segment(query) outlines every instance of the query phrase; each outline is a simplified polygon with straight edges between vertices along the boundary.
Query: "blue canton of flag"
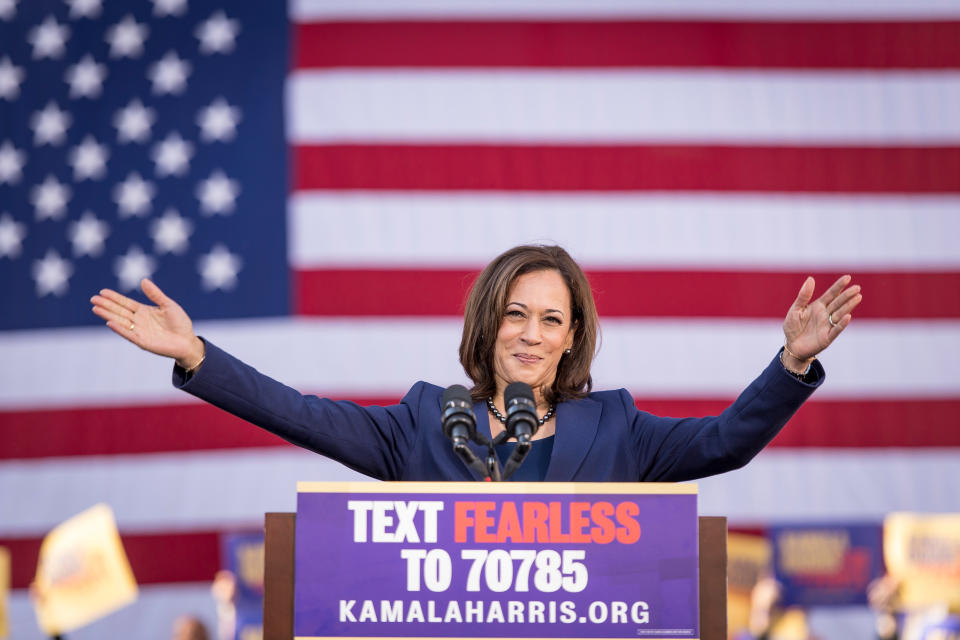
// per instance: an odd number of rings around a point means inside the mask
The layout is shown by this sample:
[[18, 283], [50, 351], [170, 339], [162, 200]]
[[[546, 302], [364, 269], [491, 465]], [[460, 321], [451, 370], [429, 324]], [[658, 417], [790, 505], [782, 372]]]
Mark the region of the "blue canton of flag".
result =
[[196, 318], [250, 317], [290, 313], [290, 276], [286, 255], [285, 207], [287, 192], [286, 151], [283, 133], [283, 85], [288, 62], [285, 3], [218, 3], [208, 0], [162, 0], [104, 3], [99, 0], [0, 0], [0, 276], [3, 306], [0, 329], [70, 326], [100, 322], [90, 311], [88, 298], [103, 286], [134, 294], [142, 277], [152, 277]]

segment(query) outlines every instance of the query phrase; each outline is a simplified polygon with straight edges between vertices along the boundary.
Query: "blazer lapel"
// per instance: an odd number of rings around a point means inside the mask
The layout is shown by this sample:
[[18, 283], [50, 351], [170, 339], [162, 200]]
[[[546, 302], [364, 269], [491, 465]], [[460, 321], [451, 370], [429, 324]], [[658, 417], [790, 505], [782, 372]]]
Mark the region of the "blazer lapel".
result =
[[587, 398], [580, 400], [562, 402], [557, 406], [556, 427], [554, 446], [545, 479], [546, 481], [561, 482], [571, 481], [584, 460], [597, 435], [602, 406], [600, 402]]

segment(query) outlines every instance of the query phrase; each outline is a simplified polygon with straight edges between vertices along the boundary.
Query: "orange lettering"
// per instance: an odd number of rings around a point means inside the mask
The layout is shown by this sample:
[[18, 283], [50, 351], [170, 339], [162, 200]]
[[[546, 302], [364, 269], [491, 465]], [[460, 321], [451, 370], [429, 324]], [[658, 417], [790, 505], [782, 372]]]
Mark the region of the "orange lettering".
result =
[[566, 542], [570, 542], [570, 534], [562, 532], [562, 504], [559, 502], [549, 502], [549, 524], [550, 536], [549, 541], [553, 543]]
[[541, 502], [523, 502], [523, 518], [524, 542], [528, 543], [533, 542], [551, 542], [547, 527], [548, 513], [548, 509], [546, 504]]
[[474, 524], [474, 520], [467, 514], [475, 509], [475, 503], [471, 502], [458, 502], [454, 503], [454, 513], [455, 541], [459, 543], [463, 543], [467, 541], [467, 529]]
[[615, 526], [613, 522], [610, 518], [614, 513], [614, 507], [610, 502], [602, 501], [594, 504], [591, 510], [592, 521], [596, 524], [591, 530], [594, 542], [600, 544], [610, 544], [615, 538]]
[[584, 515], [590, 508], [590, 503], [586, 502], [570, 502], [570, 538], [571, 542], [582, 543], [587, 543], [591, 542], [591, 536], [584, 531], [590, 524], [590, 518]]
[[495, 502], [476, 502], [476, 523], [475, 542], [482, 543], [497, 542], [496, 536], [490, 533], [490, 527], [494, 526], [495, 520], [489, 513], [495, 509]]
[[522, 542], [524, 536], [515, 502], [503, 502], [497, 534], [497, 542]]
[[622, 502], [616, 506], [616, 520], [622, 526], [617, 529], [616, 537], [618, 541], [624, 544], [631, 544], [637, 542], [641, 534], [641, 528], [639, 522], [635, 519], [639, 514], [639, 508], [637, 504], [633, 502]]

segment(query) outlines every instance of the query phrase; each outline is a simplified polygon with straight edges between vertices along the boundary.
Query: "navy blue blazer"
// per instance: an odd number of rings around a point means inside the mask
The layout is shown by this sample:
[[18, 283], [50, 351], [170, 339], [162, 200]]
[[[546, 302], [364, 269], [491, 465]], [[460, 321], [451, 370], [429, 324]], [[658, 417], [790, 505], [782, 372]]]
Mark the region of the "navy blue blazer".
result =
[[[767, 445], [826, 377], [820, 364], [813, 362], [815, 383], [802, 382], [785, 370], [777, 356], [720, 416], [700, 418], [666, 418], [639, 411], [627, 390], [592, 392], [585, 399], [562, 402], [557, 407], [554, 445], [545, 481], [686, 481], [742, 467]], [[307, 396], [264, 375], [207, 341], [205, 363], [187, 380], [179, 367], [174, 368], [173, 385], [294, 443], [331, 458], [363, 474], [380, 480], [467, 481], [476, 479], [455, 454], [441, 430], [441, 387], [417, 381], [397, 406], [362, 407], [354, 403]], [[474, 405], [478, 431], [490, 436], [488, 415], [484, 402]], [[478, 445], [477, 455], [486, 454]]]

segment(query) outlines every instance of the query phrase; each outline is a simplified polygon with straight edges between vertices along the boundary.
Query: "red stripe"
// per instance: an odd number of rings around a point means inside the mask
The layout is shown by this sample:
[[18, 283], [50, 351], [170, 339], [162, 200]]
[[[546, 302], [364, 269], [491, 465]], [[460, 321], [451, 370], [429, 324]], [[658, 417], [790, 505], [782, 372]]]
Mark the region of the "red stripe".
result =
[[668, 67], [858, 69], [940, 69], [960, 67], [960, 21], [773, 22], [769, 21], [617, 21], [414, 21], [302, 23], [295, 27], [295, 68], [384, 67], [472, 68], [476, 67], [577, 68]]
[[[778, 318], [783, 317], [807, 275], [814, 275], [821, 292], [843, 274], [832, 272], [679, 271], [628, 271], [592, 270], [588, 273], [600, 315], [604, 317], [693, 317]], [[297, 315], [322, 316], [462, 316], [467, 292], [478, 272], [469, 270], [339, 269], [298, 271], [296, 290]], [[864, 301], [855, 314], [859, 318], [909, 319], [938, 318], [960, 318], [960, 272], [906, 272], [884, 273], [868, 272], [854, 275], [864, 291]]]
[[[77, 456], [171, 452], [258, 447], [290, 446], [280, 439], [210, 406], [190, 404], [111, 409], [9, 411], [0, 413], [0, 460]], [[957, 417], [960, 413], [960, 397], [934, 399], [898, 398], [811, 401], [803, 407], [780, 436], [774, 442], [772, 446], [881, 448], [892, 447], [960, 447], [960, 431], [957, 427]], [[663, 399], [637, 398], [638, 407], [657, 415], [674, 416], [694, 416], [717, 415], [733, 399]], [[131, 428], [131, 424], [151, 424], [156, 413], [163, 413], [161, 429], [145, 427]], [[387, 398], [359, 398], [360, 404], [392, 404], [399, 400]], [[924, 428], [907, 428], [919, 424]], [[212, 429], [217, 437], [208, 435]]]
[[[211, 405], [192, 403], [181, 405], [155, 405], [11, 411], [0, 412], [0, 459], [27, 459], [68, 456], [115, 455], [285, 446], [285, 441]], [[400, 400], [392, 398], [366, 398], [361, 404], [392, 404]]]
[[839, 147], [701, 146], [556, 145], [544, 146], [463, 144], [459, 145], [302, 145], [293, 147], [295, 190], [324, 189], [580, 191], [680, 190], [694, 191], [861, 193], [960, 193], [960, 147]]
[[[220, 532], [212, 531], [196, 532], [174, 532], [159, 534], [121, 534], [122, 542], [138, 585], [190, 582], [211, 582], [215, 574], [221, 567]], [[11, 554], [11, 585], [13, 589], [25, 589], [34, 580], [42, 538], [0, 538], [0, 546], [7, 547]]]
[[[957, 425], [960, 408], [960, 398], [919, 399], [913, 398], [863, 399], [811, 401], [804, 404], [770, 446], [801, 448], [899, 448], [960, 447], [960, 430]], [[656, 415], [675, 416], [701, 416], [716, 415], [729, 405], [729, 400], [671, 400], [636, 398], [637, 407]]]

